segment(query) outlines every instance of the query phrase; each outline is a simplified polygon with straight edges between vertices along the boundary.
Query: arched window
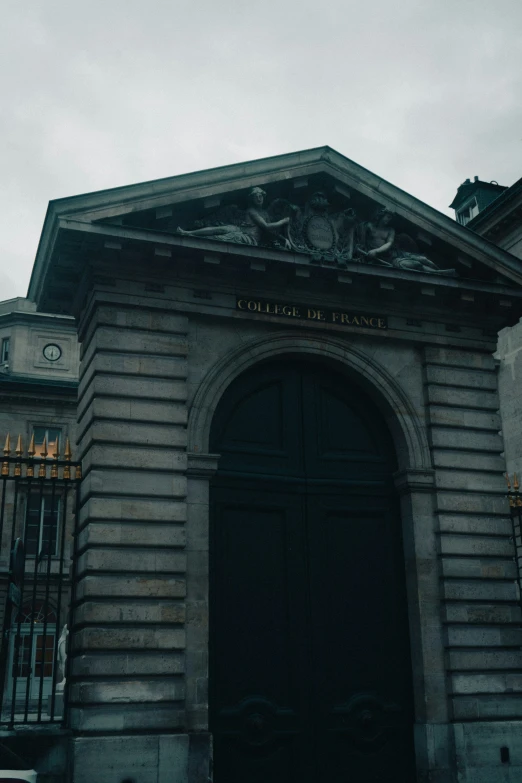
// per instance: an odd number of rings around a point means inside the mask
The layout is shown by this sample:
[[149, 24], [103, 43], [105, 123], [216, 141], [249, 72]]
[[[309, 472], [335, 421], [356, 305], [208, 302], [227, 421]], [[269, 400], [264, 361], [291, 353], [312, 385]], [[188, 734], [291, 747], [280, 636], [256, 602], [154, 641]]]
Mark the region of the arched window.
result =
[[46, 608], [44, 601], [37, 601], [34, 605], [29, 602], [25, 603], [14, 618], [13, 623], [16, 626], [20, 620], [23, 623], [44, 623], [46, 618], [48, 624], [56, 624], [57, 618], [54, 610], [49, 604]]

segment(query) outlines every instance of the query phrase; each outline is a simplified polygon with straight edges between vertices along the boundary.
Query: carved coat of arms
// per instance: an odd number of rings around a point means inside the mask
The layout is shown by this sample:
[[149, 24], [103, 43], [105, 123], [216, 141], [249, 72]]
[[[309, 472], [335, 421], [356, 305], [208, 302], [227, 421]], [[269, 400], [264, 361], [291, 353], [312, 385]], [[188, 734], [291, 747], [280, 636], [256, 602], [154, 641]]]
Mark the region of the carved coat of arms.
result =
[[455, 276], [455, 269], [441, 269], [430, 259], [420, 251], [412, 237], [406, 234], [395, 234], [393, 213], [385, 208], [380, 208], [367, 220], [360, 220], [353, 209], [336, 210], [332, 208], [326, 194], [321, 191], [313, 193], [303, 206], [294, 205], [286, 199], [278, 198], [265, 207], [266, 192], [261, 188], [255, 187], [249, 192], [247, 209], [241, 209], [234, 205], [222, 207], [208, 218], [197, 220], [191, 229], [177, 228], [178, 233], [189, 236], [205, 237], [224, 242], [274, 247], [310, 255], [315, 263], [344, 266], [349, 262], [370, 263], [402, 270]]

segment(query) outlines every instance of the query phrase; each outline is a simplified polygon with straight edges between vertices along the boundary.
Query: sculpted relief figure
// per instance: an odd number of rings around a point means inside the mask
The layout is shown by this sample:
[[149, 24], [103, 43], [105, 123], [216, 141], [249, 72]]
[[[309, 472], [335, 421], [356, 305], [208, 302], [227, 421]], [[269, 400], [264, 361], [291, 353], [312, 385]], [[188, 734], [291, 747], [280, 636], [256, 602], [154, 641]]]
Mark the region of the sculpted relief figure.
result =
[[265, 207], [266, 193], [261, 187], [253, 187], [248, 195], [248, 206], [245, 211], [234, 205], [224, 206], [207, 218], [196, 221], [194, 229], [189, 230], [178, 227], [177, 232], [185, 236], [204, 237], [220, 241], [255, 246], [262, 245], [275, 247], [309, 255], [314, 263], [344, 266], [349, 261], [376, 264], [400, 270], [452, 276], [456, 275], [455, 269], [441, 269], [429, 258], [420, 252], [414, 240], [408, 234], [397, 234], [393, 225], [394, 215], [388, 208], [379, 208], [368, 222], [357, 221], [356, 214], [352, 208], [341, 210], [332, 206], [326, 194], [322, 191], [314, 192], [301, 208], [282, 198], [277, 198]]
[[419, 252], [415, 242], [409, 235], [403, 234], [397, 235], [392, 225], [394, 216], [392, 212], [386, 208], [381, 208], [374, 215], [371, 221], [362, 224], [359, 232], [361, 241], [357, 248], [357, 254], [368, 263], [377, 263], [386, 266], [409, 271], [413, 271], [454, 276], [457, 272], [453, 269], [440, 269], [431, 259]]
[[206, 237], [226, 242], [254, 245], [262, 244], [263, 239], [269, 237], [273, 240], [279, 239], [285, 249], [291, 249], [288, 226], [291, 218], [287, 216], [275, 221], [272, 221], [268, 210], [264, 209], [265, 191], [258, 187], [253, 187], [248, 196], [249, 205], [246, 211], [241, 210], [234, 206], [225, 208], [218, 213], [218, 217], [229, 218], [231, 222], [224, 222], [218, 221], [217, 225], [206, 226], [192, 230], [177, 229], [178, 233], [189, 236]]

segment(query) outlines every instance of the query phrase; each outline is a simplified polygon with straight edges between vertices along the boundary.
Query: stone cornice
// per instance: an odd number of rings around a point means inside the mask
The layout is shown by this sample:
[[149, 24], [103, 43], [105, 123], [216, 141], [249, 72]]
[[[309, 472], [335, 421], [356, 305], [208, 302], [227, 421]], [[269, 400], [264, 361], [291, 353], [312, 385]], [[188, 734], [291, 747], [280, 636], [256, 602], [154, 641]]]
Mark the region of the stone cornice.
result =
[[207, 454], [190, 452], [192, 453], [187, 453], [188, 463], [186, 474], [189, 478], [197, 478], [210, 479], [216, 472], [218, 468], [218, 462], [221, 455], [217, 454]]
[[435, 488], [435, 470], [431, 469], [408, 469], [394, 474], [394, 483], [400, 495], [409, 494], [416, 492], [433, 492]]

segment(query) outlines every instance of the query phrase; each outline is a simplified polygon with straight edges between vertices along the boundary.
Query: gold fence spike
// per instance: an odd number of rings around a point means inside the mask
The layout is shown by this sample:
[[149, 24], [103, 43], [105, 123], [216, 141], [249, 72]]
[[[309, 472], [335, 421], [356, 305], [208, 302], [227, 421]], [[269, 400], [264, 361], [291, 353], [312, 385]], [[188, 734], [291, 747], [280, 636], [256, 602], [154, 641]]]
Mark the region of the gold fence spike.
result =
[[515, 492], [517, 492], [519, 488], [519, 483], [516, 472], [514, 472], [513, 477], [513, 485]]
[[41, 460], [38, 474], [38, 478], [46, 478], [46, 469], [45, 460], [47, 456], [47, 446], [46, 439], [45, 436], [42, 445]]
[[[18, 460], [20, 460], [22, 456], [23, 452], [21, 437], [21, 435], [19, 434], [16, 446], [15, 452], [17, 456]], [[21, 477], [21, 465], [20, 461], [15, 463], [14, 472], [14, 477]]]
[[77, 465], [75, 471], [75, 478], [76, 480], [80, 480], [82, 479], [82, 475], [81, 466], [79, 465]]
[[[71, 453], [69, 438], [67, 438], [66, 441], [64, 454], [64, 458], [66, 462], [70, 462], [72, 454]], [[70, 480], [71, 477], [70, 466], [69, 464], [66, 464], [63, 469], [63, 476], [64, 480]]]
[[5, 457], [9, 457], [10, 453], [10, 434], [8, 433], [6, 437], [5, 443], [3, 451]]
[[508, 490], [511, 490], [511, 485], [509, 477], [509, 475], [506, 471], [505, 476], [505, 478]]
[[[28, 457], [32, 459], [35, 453], [34, 432], [31, 437], [28, 449]], [[32, 462], [26, 465], [26, 477], [30, 478], [34, 478], [34, 464]]]
[[59, 456], [59, 438], [56, 439], [55, 449], [53, 453], [52, 452], [53, 461], [51, 469], [51, 478], [58, 478], [58, 467], [57, 463]]

